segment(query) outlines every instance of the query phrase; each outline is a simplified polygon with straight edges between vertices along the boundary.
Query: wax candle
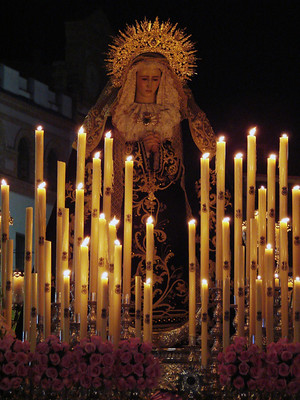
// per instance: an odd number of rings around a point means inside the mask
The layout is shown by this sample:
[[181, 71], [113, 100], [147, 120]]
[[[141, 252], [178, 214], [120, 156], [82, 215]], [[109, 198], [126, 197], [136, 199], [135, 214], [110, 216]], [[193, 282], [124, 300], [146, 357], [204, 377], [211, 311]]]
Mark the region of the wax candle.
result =
[[62, 272], [61, 261], [62, 231], [62, 210], [65, 206], [65, 191], [66, 169], [66, 163], [59, 161], [57, 163], [57, 207], [56, 230], [56, 292], [57, 294], [62, 292]]
[[201, 213], [200, 240], [200, 246], [201, 252], [200, 256], [201, 266], [201, 274], [200, 279], [206, 279], [208, 282], [209, 276], [209, 220], [209, 209], [210, 211], [209, 202], [209, 153], [205, 153], [201, 158], [201, 210], [200, 215]]
[[208, 331], [207, 327], [208, 323], [208, 283], [206, 279], [202, 280], [201, 289], [201, 363], [202, 367], [207, 368], [208, 348], [207, 344], [208, 336]]
[[47, 240], [45, 240], [45, 283], [44, 287], [45, 295], [45, 319], [44, 330], [45, 338], [47, 338], [51, 333], [51, 242]]
[[4, 179], [1, 182], [1, 237], [2, 241], [1, 250], [1, 276], [3, 300], [5, 305], [6, 291], [7, 269], [7, 242], [9, 239], [9, 221], [10, 217], [9, 210], [9, 186]]
[[91, 222], [91, 230], [90, 253], [90, 293], [96, 293], [97, 284], [98, 258], [98, 254], [97, 247], [99, 243], [99, 219], [100, 199], [101, 177], [101, 165], [100, 152], [98, 152], [94, 155], [93, 162], [92, 187], [92, 199]]
[[223, 350], [224, 352], [229, 345], [230, 341], [230, 279], [227, 275], [223, 280]]
[[86, 132], [84, 132], [83, 126], [79, 129], [78, 133], [77, 144], [77, 155], [76, 176], [76, 186], [77, 188], [80, 183], [84, 184], [85, 180], [85, 165], [86, 145]]
[[117, 238], [117, 229], [116, 227], [119, 221], [115, 218], [112, 218], [114, 219], [110, 221], [108, 228], [108, 251], [109, 273], [109, 336], [112, 337], [113, 333], [113, 312], [111, 312], [113, 307], [114, 295], [113, 297], [114, 289], [114, 253], [115, 241]]
[[75, 273], [75, 295], [74, 308], [75, 316], [80, 313], [80, 301], [81, 285], [80, 262], [80, 246], [82, 242], [83, 238], [84, 230], [84, 192], [83, 185], [81, 182], [77, 187], [76, 191], [75, 208], [75, 214], [74, 233], [73, 256], [73, 269]]
[[257, 221], [255, 218], [251, 218], [250, 221], [250, 294], [249, 298], [250, 302], [250, 320], [249, 337], [251, 341], [255, 334], [256, 325], [255, 321], [256, 319], [256, 315], [255, 298], [256, 300], [255, 292], [256, 288], [257, 266]]
[[[243, 211], [243, 162], [242, 153], [237, 153], [234, 159], [234, 294], [237, 299], [238, 293], [238, 288], [244, 286], [243, 280], [244, 278], [244, 267], [241, 260], [242, 250], [242, 233]], [[241, 286], [239, 286], [239, 281], [240, 283]]]
[[280, 221], [280, 234], [279, 260], [280, 280], [281, 286], [280, 284], [281, 292], [281, 317], [282, 337], [288, 337], [288, 271], [289, 267], [288, 256], [288, 245], [287, 224], [289, 220], [288, 218], [285, 218]]
[[31, 276], [32, 280], [31, 281], [31, 289], [32, 287], [31, 294], [31, 312], [30, 317], [31, 315], [30, 332], [30, 351], [33, 353], [36, 347], [37, 329], [37, 273], [33, 272]]
[[273, 154], [268, 158], [267, 163], [267, 212], [268, 210], [267, 217], [267, 241], [271, 244], [274, 249], [275, 245], [275, 189], [276, 167], [276, 156]]
[[7, 261], [6, 292], [6, 323], [8, 327], [9, 331], [12, 327], [12, 291], [13, 269], [13, 241], [14, 240], [10, 239], [7, 242]]
[[120, 338], [121, 318], [121, 279], [122, 257], [122, 246], [118, 240], [115, 241], [114, 256], [114, 283], [113, 306], [113, 310], [112, 308], [113, 314], [113, 342], [116, 347], [119, 342]]
[[279, 216], [280, 220], [287, 217], [288, 209], [288, 137], [285, 133], [280, 137], [279, 156]]
[[300, 276], [300, 186], [293, 186], [292, 193], [292, 233], [293, 253], [293, 276]]
[[256, 317], [255, 336], [255, 343], [261, 350], [262, 346], [262, 281], [261, 276], [258, 276], [256, 280], [256, 288], [255, 293], [256, 299], [255, 303], [256, 313]]
[[188, 222], [189, 241], [188, 246], [189, 244], [189, 345], [195, 345], [196, 333], [196, 256], [195, 241], [196, 225], [196, 221], [193, 219]]
[[63, 296], [62, 319], [62, 335], [63, 341], [69, 343], [70, 339], [70, 312], [69, 308], [70, 302], [70, 275], [71, 271], [69, 269], [65, 269], [63, 272]]
[[107, 271], [108, 254], [108, 250], [107, 229], [107, 224], [104, 213], [101, 213], [99, 219], [99, 234], [98, 255], [98, 266], [100, 270], [99, 275], [101, 277], [103, 273], [103, 272]]
[[111, 132], [107, 132], [105, 136], [104, 143], [104, 179], [103, 186], [104, 184], [103, 191], [103, 211], [108, 221], [111, 219], [111, 195], [113, 179], [113, 138], [111, 138]]
[[[247, 202], [246, 217], [247, 229], [250, 230], [250, 219], [254, 218], [255, 202], [256, 175], [256, 137], [255, 135], [256, 131], [256, 127], [249, 130], [249, 134], [247, 137]], [[250, 235], [246, 235], [246, 278], [248, 282], [250, 273]]]
[[32, 249], [33, 227], [33, 207], [26, 207], [25, 232], [25, 244], [24, 267], [24, 300], [23, 323], [23, 339], [29, 341], [30, 325], [31, 298], [31, 288], [32, 254]]
[[273, 285], [274, 267], [274, 253], [271, 244], [267, 244], [265, 251], [265, 265], [266, 285], [265, 289], [266, 293], [266, 311], [265, 315], [266, 321], [266, 334], [267, 344], [273, 342], [274, 338], [273, 314], [274, 310], [273, 311], [274, 293]]
[[267, 194], [266, 187], [262, 186], [258, 189], [258, 230], [259, 252], [259, 273], [263, 281], [264, 267], [264, 257], [266, 242], [266, 192]]
[[221, 136], [217, 142], [216, 157], [216, 187], [217, 191], [216, 218], [216, 282], [222, 280], [222, 221], [224, 217], [225, 201], [225, 156], [226, 144], [224, 140], [224, 136]]
[[124, 299], [128, 296], [130, 300], [131, 290], [131, 262], [132, 240], [132, 213], [133, 191], [133, 163], [132, 156], [129, 156], [125, 162], [125, 185], [124, 208], [124, 237], [123, 260], [123, 291]]
[[[99, 289], [97, 293], [97, 332], [101, 337], [104, 342], [107, 338], [107, 328], [108, 306], [108, 272], [104, 272], [99, 276], [98, 283]], [[99, 274], [101, 270], [99, 267]]]
[[141, 276], [135, 276], [135, 337], [141, 339], [141, 299], [142, 297]]
[[294, 298], [293, 302], [294, 308], [294, 342], [299, 344], [300, 340], [300, 278], [298, 275], [294, 280], [294, 286], [293, 290], [294, 294]]
[[87, 325], [88, 303], [88, 277], [89, 265], [88, 248], [89, 238], [85, 238], [80, 247], [80, 264], [81, 280], [80, 303], [80, 339], [87, 337]]
[[229, 221], [231, 220], [227, 217], [222, 220], [222, 243], [223, 263], [223, 279], [230, 277], [230, 265], [231, 261], [230, 252], [230, 226]]
[[146, 279], [148, 280], [144, 283], [144, 324], [143, 328], [144, 332], [144, 342], [150, 342], [152, 341], [151, 334], [150, 320], [151, 306], [151, 302], [150, 298], [151, 294], [151, 284], [152, 284], [150, 279]]
[[40, 319], [42, 324], [44, 324], [45, 308], [45, 246], [46, 224], [46, 197], [45, 182], [43, 182], [38, 186], [37, 193], [38, 219], [38, 249], [37, 247], [38, 254], [37, 258], [38, 264], [37, 263], [38, 281], [38, 315]]

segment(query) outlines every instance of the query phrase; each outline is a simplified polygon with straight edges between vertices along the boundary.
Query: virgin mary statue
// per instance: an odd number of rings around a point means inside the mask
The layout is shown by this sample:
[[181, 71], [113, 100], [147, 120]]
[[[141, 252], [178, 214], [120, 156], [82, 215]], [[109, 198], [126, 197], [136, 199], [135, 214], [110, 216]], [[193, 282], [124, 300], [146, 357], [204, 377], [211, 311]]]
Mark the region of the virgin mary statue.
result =
[[[183, 31], [167, 22], [161, 24], [157, 18], [153, 23], [146, 20], [133, 26], [127, 26], [126, 30], [115, 38], [108, 53], [107, 64], [110, 79], [96, 103], [85, 118], [84, 127], [87, 134], [86, 165], [86, 224], [89, 228], [92, 156], [97, 151], [103, 149], [104, 138], [106, 131], [111, 131], [113, 140], [114, 178], [112, 193], [111, 214], [123, 222], [124, 164], [127, 156], [131, 155], [134, 161], [133, 186], [131, 295], [134, 296], [134, 277], [139, 274], [145, 279], [146, 271], [145, 259], [146, 253], [145, 231], [147, 218], [152, 215], [154, 222], [154, 238], [155, 246], [153, 266], [153, 321], [154, 329], [179, 325], [186, 320], [188, 313], [188, 220], [199, 217], [199, 201], [195, 184], [199, 177], [199, 161], [202, 152], [209, 152], [212, 156], [215, 151], [215, 136], [206, 115], [197, 106], [186, 83], [194, 73], [196, 57], [193, 45]], [[121, 224], [118, 228], [118, 236], [121, 240], [123, 230]], [[74, 190], [73, 182], [69, 182], [69, 191]], [[75, 152], [77, 146], [76, 140], [73, 147]]]

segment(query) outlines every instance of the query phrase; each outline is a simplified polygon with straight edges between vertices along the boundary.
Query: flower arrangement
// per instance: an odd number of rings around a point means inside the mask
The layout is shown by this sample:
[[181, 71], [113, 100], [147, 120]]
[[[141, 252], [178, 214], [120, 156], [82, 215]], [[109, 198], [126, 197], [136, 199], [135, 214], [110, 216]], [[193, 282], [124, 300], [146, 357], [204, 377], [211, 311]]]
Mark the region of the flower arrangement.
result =
[[6, 335], [0, 340], [0, 394], [2, 390], [3, 391], [18, 390], [24, 383], [28, 375], [29, 369], [29, 363], [32, 359], [32, 355], [30, 352], [30, 346], [28, 342], [23, 342], [17, 339], [10, 335]]
[[76, 366], [73, 370], [72, 373], [73, 380], [76, 385], [88, 389], [92, 388], [96, 390], [110, 390], [112, 387], [112, 383], [114, 375], [115, 355], [112, 343], [110, 342], [103, 342], [100, 336], [93, 336], [90, 338], [81, 340], [80, 344], [76, 345], [74, 349], [74, 355]]
[[34, 386], [39, 387], [45, 391], [61, 392], [64, 388], [68, 389], [73, 385], [72, 377], [73, 353], [69, 350], [69, 345], [60, 341], [57, 336], [51, 335], [43, 342], [38, 343], [35, 351], [32, 357], [32, 361], [30, 371], [30, 378]]
[[126, 341], [121, 341], [116, 351], [116, 375], [117, 379], [116, 386], [119, 391], [135, 391], [133, 390], [143, 391], [149, 389], [153, 389], [157, 385], [160, 374], [160, 367], [158, 359], [155, 358], [152, 353], [152, 345], [149, 343], [141, 343], [139, 339], [133, 338]]

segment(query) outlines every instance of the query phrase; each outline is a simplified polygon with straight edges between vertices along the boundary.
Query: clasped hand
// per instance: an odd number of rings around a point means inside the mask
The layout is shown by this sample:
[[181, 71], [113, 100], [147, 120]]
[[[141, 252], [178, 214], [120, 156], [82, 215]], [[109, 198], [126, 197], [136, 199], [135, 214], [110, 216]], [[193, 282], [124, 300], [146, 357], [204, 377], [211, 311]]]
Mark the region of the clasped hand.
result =
[[144, 137], [143, 141], [145, 148], [147, 152], [151, 152], [151, 151], [155, 153], [158, 152], [160, 144], [160, 138], [158, 134], [154, 132], [148, 132], [146, 136]]

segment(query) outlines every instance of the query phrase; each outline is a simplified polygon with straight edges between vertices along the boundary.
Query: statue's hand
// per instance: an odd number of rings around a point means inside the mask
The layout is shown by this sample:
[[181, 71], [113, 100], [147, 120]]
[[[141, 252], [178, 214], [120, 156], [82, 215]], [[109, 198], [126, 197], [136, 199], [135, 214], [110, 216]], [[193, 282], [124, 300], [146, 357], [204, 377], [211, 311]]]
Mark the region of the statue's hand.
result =
[[154, 132], [148, 132], [146, 136], [144, 137], [143, 141], [146, 151], [149, 152], [151, 151], [155, 153], [158, 152], [160, 144], [160, 138], [158, 134]]

